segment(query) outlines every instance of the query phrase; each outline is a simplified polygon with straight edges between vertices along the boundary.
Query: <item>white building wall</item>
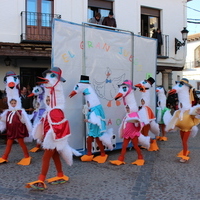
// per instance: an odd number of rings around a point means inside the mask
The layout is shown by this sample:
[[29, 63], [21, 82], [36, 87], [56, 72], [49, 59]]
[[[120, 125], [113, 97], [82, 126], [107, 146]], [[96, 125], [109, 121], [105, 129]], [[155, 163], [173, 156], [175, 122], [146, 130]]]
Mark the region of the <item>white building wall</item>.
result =
[[[200, 68], [195, 68], [191, 66], [191, 68], [185, 68], [182, 73], [183, 77], [187, 78], [193, 87], [199, 90], [200, 90], [200, 88], [197, 88], [197, 82], [200, 82]], [[192, 65], [195, 59], [194, 51], [200, 44], [200, 40], [194, 40], [196, 41], [191, 41], [187, 43], [187, 51], [186, 62], [190, 63], [191, 61]]]
[[[174, 41], [175, 37], [181, 41], [182, 41], [182, 36], [180, 31], [186, 26], [186, 4], [187, 0], [121, 0], [115, 0], [113, 3], [113, 9], [117, 23], [117, 28], [127, 30], [134, 32], [136, 34], [140, 34], [141, 27], [141, 15], [140, 11], [141, 6], [149, 7], [161, 10], [161, 29], [162, 33], [169, 36], [169, 58], [165, 59], [157, 59], [157, 64], [160, 66], [165, 66], [182, 67], [185, 62], [185, 47], [181, 47], [177, 54], [174, 53], [175, 49]], [[0, 28], [0, 42], [20, 43], [21, 27], [21, 18], [20, 13], [25, 10], [25, 0], [0, 0]], [[87, 22], [87, 16], [88, 0], [54, 0], [54, 14], [60, 14], [63, 20], [70, 21], [77, 23]], [[176, 80], [177, 75], [173, 75], [175, 76], [174, 81]], [[159, 82], [162, 78], [158, 78]]]
[[20, 42], [21, 26], [21, 17], [20, 15], [21, 11], [25, 11], [25, 1], [21, 0], [14, 0], [10, 1], [6, 0], [1, 0], [0, 3], [0, 28], [0, 42], [7, 42], [14, 43], [18, 43]]

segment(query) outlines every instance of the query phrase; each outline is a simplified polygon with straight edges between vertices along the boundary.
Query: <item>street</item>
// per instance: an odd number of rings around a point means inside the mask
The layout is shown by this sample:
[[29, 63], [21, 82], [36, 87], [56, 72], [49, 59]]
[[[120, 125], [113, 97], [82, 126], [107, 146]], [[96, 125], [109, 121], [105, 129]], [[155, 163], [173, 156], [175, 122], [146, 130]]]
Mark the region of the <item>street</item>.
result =
[[[95, 162], [81, 162], [79, 157], [74, 157], [74, 163], [71, 167], [63, 162], [63, 170], [70, 179], [67, 183], [58, 185], [51, 185], [47, 184], [47, 189], [43, 191], [39, 191], [25, 188], [25, 183], [31, 182], [37, 180], [41, 167], [41, 159], [44, 151], [29, 154], [32, 156], [32, 163], [28, 166], [21, 166], [16, 164], [23, 156], [22, 152], [18, 144], [14, 144], [10, 154], [8, 163], [0, 165], [0, 199], [13, 200], [86, 200], [175, 200], [200, 200], [200, 194], [199, 188], [200, 182], [200, 133], [194, 138], [189, 139], [190, 160], [185, 163], [180, 163], [179, 158], [175, 156], [181, 150], [181, 143], [179, 133], [167, 133], [168, 142], [161, 141], [157, 141], [161, 151], [154, 152], [150, 152], [146, 150], [142, 150], [146, 162], [144, 166], [138, 166], [130, 164], [136, 159], [136, 153], [134, 149], [128, 149], [126, 154], [125, 165], [117, 166], [110, 164], [109, 161], [103, 164], [99, 164]], [[115, 150], [108, 153], [108, 160], [112, 160], [117, 159], [121, 150]], [[56, 175], [54, 164], [52, 161], [46, 178], [52, 177]], [[2, 155], [5, 149], [4, 139], [0, 139], [0, 155]], [[35, 142], [26, 144], [30, 150], [35, 144]]]

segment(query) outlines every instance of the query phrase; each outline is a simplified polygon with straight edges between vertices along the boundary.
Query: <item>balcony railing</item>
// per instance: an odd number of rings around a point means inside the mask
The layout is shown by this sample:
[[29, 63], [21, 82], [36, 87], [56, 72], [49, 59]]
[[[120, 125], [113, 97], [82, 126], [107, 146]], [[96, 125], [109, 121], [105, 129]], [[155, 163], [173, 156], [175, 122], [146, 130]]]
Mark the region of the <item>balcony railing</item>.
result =
[[162, 34], [163, 44], [161, 47], [161, 55], [156, 56], [159, 58], [163, 58], [164, 59], [169, 57], [169, 35], [166, 35]]
[[32, 42], [39, 43], [37, 42], [44, 43], [50, 43], [52, 38], [52, 32], [51, 30], [52, 26], [52, 22], [53, 18], [61, 18], [61, 15], [56, 14], [40, 13], [36, 12], [32, 12], [22, 11], [21, 14], [21, 42]]
[[185, 69], [190, 69], [199, 68], [200, 66], [200, 61], [196, 60], [198, 61], [194, 61], [186, 62], [184, 68]]

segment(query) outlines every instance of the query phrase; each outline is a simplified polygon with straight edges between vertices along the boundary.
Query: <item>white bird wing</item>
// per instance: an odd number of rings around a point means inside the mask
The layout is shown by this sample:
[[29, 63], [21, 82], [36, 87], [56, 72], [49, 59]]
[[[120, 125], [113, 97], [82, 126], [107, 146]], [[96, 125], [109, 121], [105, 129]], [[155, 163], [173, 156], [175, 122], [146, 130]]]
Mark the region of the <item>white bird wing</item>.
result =
[[198, 115], [197, 112], [197, 111], [200, 107], [199, 103], [198, 105], [194, 106], [190, 108], [190, 113], [188, 114], [193, 115]]
[[114, 87], [117, 92], [118, 90], [118, 85], [123, 83], [123, 82], [125, 79], [125, 74], [123, 74], [120, 76], [112, 79], [113, 87]]
[[172, 118], [172, 116], [170, 110], [168, 110], [164, 113], [163, 118], [164, 124], [167, 125], [169, 123]]
[[101, 82], [99, 82], [94, 79], [93, 80], [93, 85], [95, 90], [97, 94], [100, 98], [104, 98], [105, 94], [105, 81]]

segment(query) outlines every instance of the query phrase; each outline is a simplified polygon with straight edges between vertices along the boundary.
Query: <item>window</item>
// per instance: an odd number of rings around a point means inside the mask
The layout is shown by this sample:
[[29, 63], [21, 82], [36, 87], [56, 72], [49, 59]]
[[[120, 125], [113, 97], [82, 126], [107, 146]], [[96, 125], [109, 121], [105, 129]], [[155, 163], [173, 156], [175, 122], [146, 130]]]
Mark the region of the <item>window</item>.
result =
[[157, 30], [155, 29], [160, 28], [160, 10], [146, 7], [141, 7], [141, 34], [142, 36], [151, 37], [153, 33], [153, 30]]
[[51, 21], [52, 17], [51, 16], [53, 13], [53, 1], [49, 0], [27, 0], [27, 25], [36, 26], [38, 26], [38, 24], [41, 24], [42, 26], [49, 27], [51, 26]]
[[54, 16], [53, 13], [53, 5], [54, 1], [52, 0], [27, 0], [26, 9], [26, 35], [26, 40], [39, 41], [51, 41], [51, 32], [52, 20]]
[[93, 0], [88, 0], [88, 20], [93, 17], [94, 17], [97, 12], [99, 12], [101, 15], [101, 17], [107, 17], [109, 13], [109, 11], [113, 9], [113, 2], [111, 1]]
[[195, 61], [194, 64], [195, 62], [195, 67], [200, 67], [200, 46], [198, 46], [194, 51], [194, 57]]

